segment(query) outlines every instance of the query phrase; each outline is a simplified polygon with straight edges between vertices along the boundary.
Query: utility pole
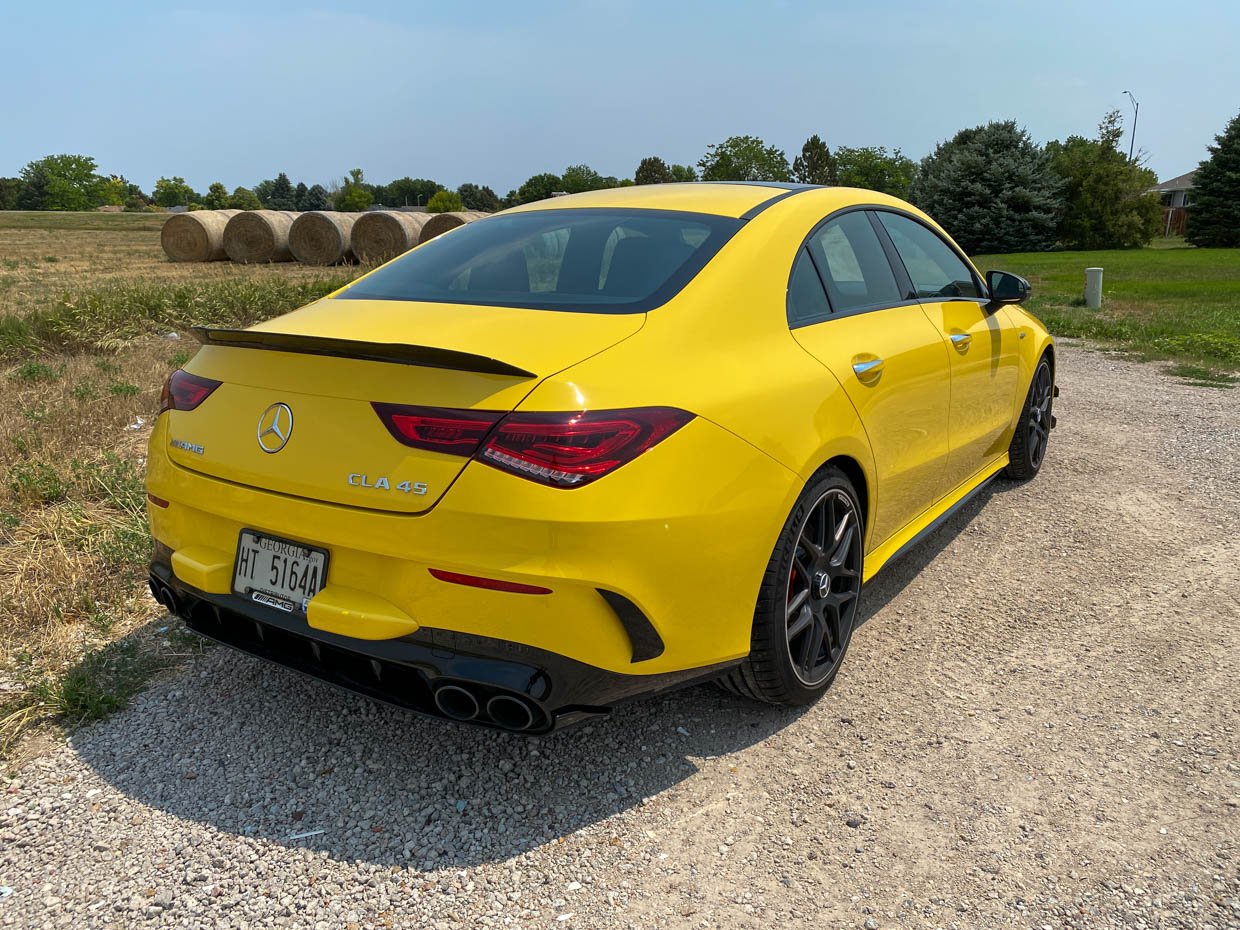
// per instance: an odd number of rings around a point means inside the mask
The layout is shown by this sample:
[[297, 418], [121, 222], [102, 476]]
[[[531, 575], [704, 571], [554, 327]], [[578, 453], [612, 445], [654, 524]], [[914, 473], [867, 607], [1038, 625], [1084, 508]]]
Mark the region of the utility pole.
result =
[[1132, 161], [1134, 152], [1136, 131], [1139, 112], [1139, 103], [1133, 96], [1130, 91], [1126, 90], [1123, 92], [1128, 96], [1134, 107], [1134, 117], [1132, 129], [1130, 136], [1130, 147], [1129, 160]]

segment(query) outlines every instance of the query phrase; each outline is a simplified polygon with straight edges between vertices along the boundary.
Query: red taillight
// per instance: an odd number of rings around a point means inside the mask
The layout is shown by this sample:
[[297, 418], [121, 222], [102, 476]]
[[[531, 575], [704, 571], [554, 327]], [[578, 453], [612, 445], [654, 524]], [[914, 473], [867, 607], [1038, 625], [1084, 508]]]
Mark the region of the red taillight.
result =
[[214, 390], [220, 386], [221, 382], [194, 375], [179, 369], [172, 373], [165, 383], [161, 394], [160, 413], [170, 410], [178, 410], [185, 411], [192, 410], [202, 403]]
[[549, 486], [567, 488], [584, 486], [634, 459], [692, 420], [695, 415], [676, 408], [657, 407], [556, 413], [479, 411], [423, 407], [375, 402], [371, 405], [394, 438], [408, 446], [467, 457], [472, 456], [496, 468]]
[[639, 456], [693, 419], [693, 414], [674, 408], [650, 407], [568, 413], [512, 413], [500, 423], [476, 457], [491, 466], [549, 486], [568, 488], [582, 486], [605, 475]]
[[473, 454], [496, 422], [503, 416], [502, 412], [447, 409], [373, 402], [372, 406], [393, 437], [406, 446], [468, 457]]
[[539, 586], [511, 582], [431, 568], [429, 571], [432, 576], [441, 581], [484, 589], [515, 593], [543, 595], [552, 593], [551, 589]]

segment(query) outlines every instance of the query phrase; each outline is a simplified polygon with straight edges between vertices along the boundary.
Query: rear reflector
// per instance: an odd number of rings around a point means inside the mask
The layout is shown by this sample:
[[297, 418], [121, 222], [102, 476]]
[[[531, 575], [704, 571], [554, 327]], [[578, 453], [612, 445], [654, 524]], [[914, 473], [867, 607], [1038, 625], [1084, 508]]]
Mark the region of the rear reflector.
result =
[[503, 416], [502, 412], [447, 409], [374, 402], [372, 406], [393, 437], [407, 446], [467, 457], [473, 454], [496, 422]]
[[166, 508], [170, 506], [170, 502], [155, 495], [148, 492], [146, 496], [148, 501], [155, 506], [162, 508]]
[[170, 375], [163, 387], [161, 395], [160, 413], [170, 410], [186, 411], [195, 409], [199, 405], [219, 386], [221, 382], [194, 375], [179, 369]]
[[453, 572], [433, 568], [428, 570], [432, 576], [441, 581], [467, 586], [512, 593], [542, 595], [552, 593], [551, 589], [538, 586], [517, 583]]
[[491, 466], [549, 486], [567, 488], [584, 486], [635, 459], [693, 419], [693, 414], [676, 408], [649, 407], [643, 408], [566, 413], [513, 413], [504, 419], [489, 438], [478, 457]]

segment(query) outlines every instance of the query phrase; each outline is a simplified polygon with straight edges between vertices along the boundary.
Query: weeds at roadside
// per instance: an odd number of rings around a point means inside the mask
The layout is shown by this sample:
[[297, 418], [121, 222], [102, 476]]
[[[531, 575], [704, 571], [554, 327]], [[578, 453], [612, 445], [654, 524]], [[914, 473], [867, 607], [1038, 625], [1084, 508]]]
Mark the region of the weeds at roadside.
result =
[[1187, 363], [1177, 363], [1166, 368], [1164, 372], [1190, 385], [1202, 387], [1231, 388], [1240, 381], [1240, 377], [1204, 366]]
[[183, 331], [194, 325], [245, 326], [294, 309], [336, 290], [351, 279], [346, 274], [316, 279], [291, 280], [278, 278], [228, 279], [172, 284], [142, 280], [111, 284], [59, 297], [27, 315], [6, 317], [0, 329], [0, 354], [14, 354], [38, 349], [64, 352], [97, 350], [112, 351], [145, 336]]
[[18, 367], [11, 375], [13, 380], [31, 383], [56, 381], [60, 376], [60, 372], [46, 363], [35, 361], [27, 361]]

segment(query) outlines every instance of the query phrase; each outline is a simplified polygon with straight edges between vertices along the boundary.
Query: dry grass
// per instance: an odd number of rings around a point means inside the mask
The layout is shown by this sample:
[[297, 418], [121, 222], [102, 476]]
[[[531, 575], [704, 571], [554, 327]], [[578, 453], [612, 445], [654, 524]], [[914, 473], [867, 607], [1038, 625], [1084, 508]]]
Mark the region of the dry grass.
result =
[[144, 589], [149, 548], [142, 481], [147, 441], [165, 376], [192, 356], [196, 343], [167, 335], [196, 322], [240, 325], [291, 309], [341, 284], [352, 272], [298, 266], [171, 263], [161, 253], [159, 215], [31, 214], [0, 212], [0, 619], [0, 757], [13, 756], [17, 742], [51, 723], [92, 719], [120, 706], [153, 675], [179, 660], [189, 648]]

